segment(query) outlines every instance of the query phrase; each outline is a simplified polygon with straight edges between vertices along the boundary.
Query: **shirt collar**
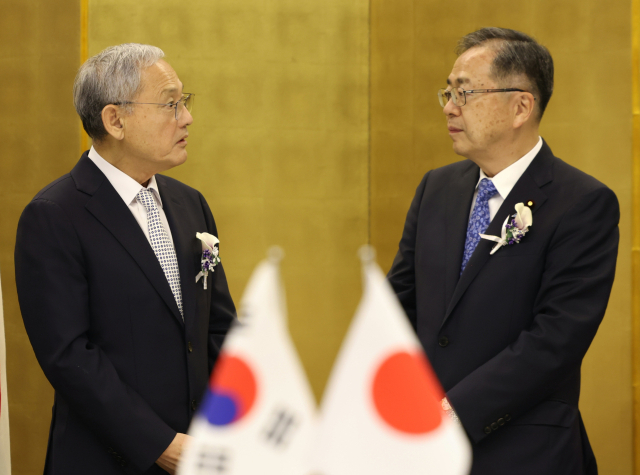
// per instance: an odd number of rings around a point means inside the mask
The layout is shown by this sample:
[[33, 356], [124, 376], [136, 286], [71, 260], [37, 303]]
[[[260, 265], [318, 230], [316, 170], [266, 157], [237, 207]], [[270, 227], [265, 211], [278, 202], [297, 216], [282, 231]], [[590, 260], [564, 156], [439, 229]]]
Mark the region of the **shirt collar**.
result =
[[[107, 178], [116, 191], [121, 197], [128, 207], [135, 199], [142, 186], [142, 185], [128, 175], [117, 168], [103, 158], [92, 146], [89, 152], [88, 156]], [[158, 205], [162, 208], [162, 203], [155, 175], [153, 175], [148, 183], [147, 188], [153, 194]]]
[[542, 146], [543, 142], [540, 136], [537, 144], [526, 154], [518, 160], [491, 178], [488, 177], [481, 168], [480, 171], [480, 176], [476, 188], [483, 178], [489, 178], [493, 183], [496, 189], [502, 198], [505, 199], [508, 195], [519, 179], [528, 167], [540, 150]]

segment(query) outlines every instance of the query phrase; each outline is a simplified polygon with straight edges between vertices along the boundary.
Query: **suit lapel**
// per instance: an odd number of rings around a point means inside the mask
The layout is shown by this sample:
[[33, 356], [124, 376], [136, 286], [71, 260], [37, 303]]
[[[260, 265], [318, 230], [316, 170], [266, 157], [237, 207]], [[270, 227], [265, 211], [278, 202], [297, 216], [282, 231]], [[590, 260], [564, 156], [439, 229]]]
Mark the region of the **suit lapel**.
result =
[[85, 205], [87, 210], [117, 239], [143, 271], [145, 275], [178, 320], [182, 325], [182, 318], [168, 282], [159, 262], [138, 223], [122, 199], [110, 183], [85, 153], [71, 173], [78, 189], [92, 196]]
[[192, 321], [195, 317], [195, 304], [196, 300], [194, 283], [196, 275], [200, 270], [195, 268], [194, 257], [201, 253], [201, 245], [195, 236], [196, 232], [187, 218], [188, 214], [183, 205], [179, 196], [162, 175], [155, 175], [162, 199], [164, 209], [171, 231], [176, 252], [180, 274], [184, 316], [185, 323]]
[[[543, 205], [547, 198], [541, 187], [552, 180], [553, 155], [547, 144], [543, 142], [543, 147], [527, 169], [520, 178], [500, 207], [484, 234], [500, 236], [505, 219], [515, 213], [515, 204], [532, 200], [535, 204], [532, 210], [534, 216]], [[442, 325], [443, 326], [469, 286], [478, 275], [484, 265], [491, 257], [490, 253], [495, 243], [487, 240], [481, 239], [470, 259], [456, 286], [448, 305]], [[460, 256], [456, 272], [460, 269], [462, 257]]]
[[467, 228], [469, 219], [469, 212], [474, 192], [479, 176], [479, 167], [469, 161], [470, 166], [462, 175], [460, 179], [449, 187], [446, 204], [446, 214], [447, 218], [445, 228], [446, 244], [445, 267], [446, 271], [445, 280], [445, 309], [451, 300], [459, 279]]

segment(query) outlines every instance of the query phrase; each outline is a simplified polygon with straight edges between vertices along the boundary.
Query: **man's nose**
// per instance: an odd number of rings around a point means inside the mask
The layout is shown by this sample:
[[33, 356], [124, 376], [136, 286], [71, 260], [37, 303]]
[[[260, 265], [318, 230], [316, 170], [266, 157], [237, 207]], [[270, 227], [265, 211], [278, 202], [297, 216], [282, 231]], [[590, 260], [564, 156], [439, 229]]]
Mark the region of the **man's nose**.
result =
[[450, 98], [443, 109], [443, 113], [448, 116], [452, 115], [456, 116], [460, 114], [460, 107], [454, 104], [452, 99]]
[[180, 126], [188, 126], [192, 124], [193, 122], [193, 118], [191, 114], [187, 108], [185, 107], [182, 111], [180, 116], [179, 119]]

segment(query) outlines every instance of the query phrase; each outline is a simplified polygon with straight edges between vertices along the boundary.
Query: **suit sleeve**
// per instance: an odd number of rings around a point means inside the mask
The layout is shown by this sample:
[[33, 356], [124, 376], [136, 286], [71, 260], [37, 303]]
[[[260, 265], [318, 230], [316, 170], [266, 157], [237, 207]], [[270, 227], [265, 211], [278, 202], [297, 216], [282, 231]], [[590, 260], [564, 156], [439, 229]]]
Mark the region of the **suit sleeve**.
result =
[[[215, 269], [212, 276], [212, 287], [209, 326], [209, 342], [208, 347], [209, 369], [209, 373], [211, 373], [225, 337], [230, 327], [236, 319], [236, 309], [229, 291], [228, 285], [223, 265], [224, 258], [222, 255], [220, 264]], [[207, 203], [203, 196], [199, 194], [207, 225], [208, 232], [220, 238], [213, 216]]]
[[447, 396], [472, 440], [478, 442], [488, 435], [483, 431], [487, 425], [506, 414], [516, 418], [553, 394], [568, 377], [578, 369], [594, 337], [605, 312], [614, 278], [619, 237], [618, 224], [620, 214], [617, 199], [610, 189], [602, 187], [577, 199], [575, 205], [563, 216], [550, 242], [545, 258], [545, 266], [535, 301], [532, 324], [521, 333], [514, 342], [467, 376], [447, 392]]
[[417, 189], [406, 218], [402, 237], [399, 245], [399, 249], [387, 277], [403, 308], [415, 330], [417, 325], [416, 306], [415, 269], [415, 249], [417, 225], [420, 207], [430, 171], [423, 178]]
[[89, 304], [89, 290], [82, 247], [70, 219], [56, 203], [37, 198], [30, 203], [22, 214], [18, 227], [15, 254], [16, 281], [20, 305], [25, 327], [40, 365], [56, 392], [105, 444], [105, 452], [109, 446], [124, 455], [128, 461], [143, 471], [151, 467], [171, 442], [176, 434], [133, 389], [122, 381], [113, 365], [102, 350], [91, 338], [91, 314]]

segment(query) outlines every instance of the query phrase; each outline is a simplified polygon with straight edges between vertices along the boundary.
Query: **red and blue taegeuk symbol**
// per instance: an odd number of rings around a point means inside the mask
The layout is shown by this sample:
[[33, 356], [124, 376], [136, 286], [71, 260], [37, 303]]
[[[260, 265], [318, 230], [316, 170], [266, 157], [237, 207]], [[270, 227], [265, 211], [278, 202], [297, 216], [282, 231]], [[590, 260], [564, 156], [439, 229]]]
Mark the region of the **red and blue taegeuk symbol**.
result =
[[222, 353], [219, 357], [209, 383], [209, 387], [202, 406], [202, 412], [210, 423], [217, 426], [225, 426], [241, 420], [252, 408], [256, 399], [257, 387], [256, 379], [252, 370], [244, 360], [238, 357]]
[[398, 351], [385, 358], [378, 367], [375, 373], [372, 386], [372, 398], [378, 415], [391, 427], [401, 432], [409, 434], [424, 434], [433, 430], [440, 426], [442, 419], [440, 401], [444, 395], [438, 380], [422, 352], [411, 353], [404, 351]]

